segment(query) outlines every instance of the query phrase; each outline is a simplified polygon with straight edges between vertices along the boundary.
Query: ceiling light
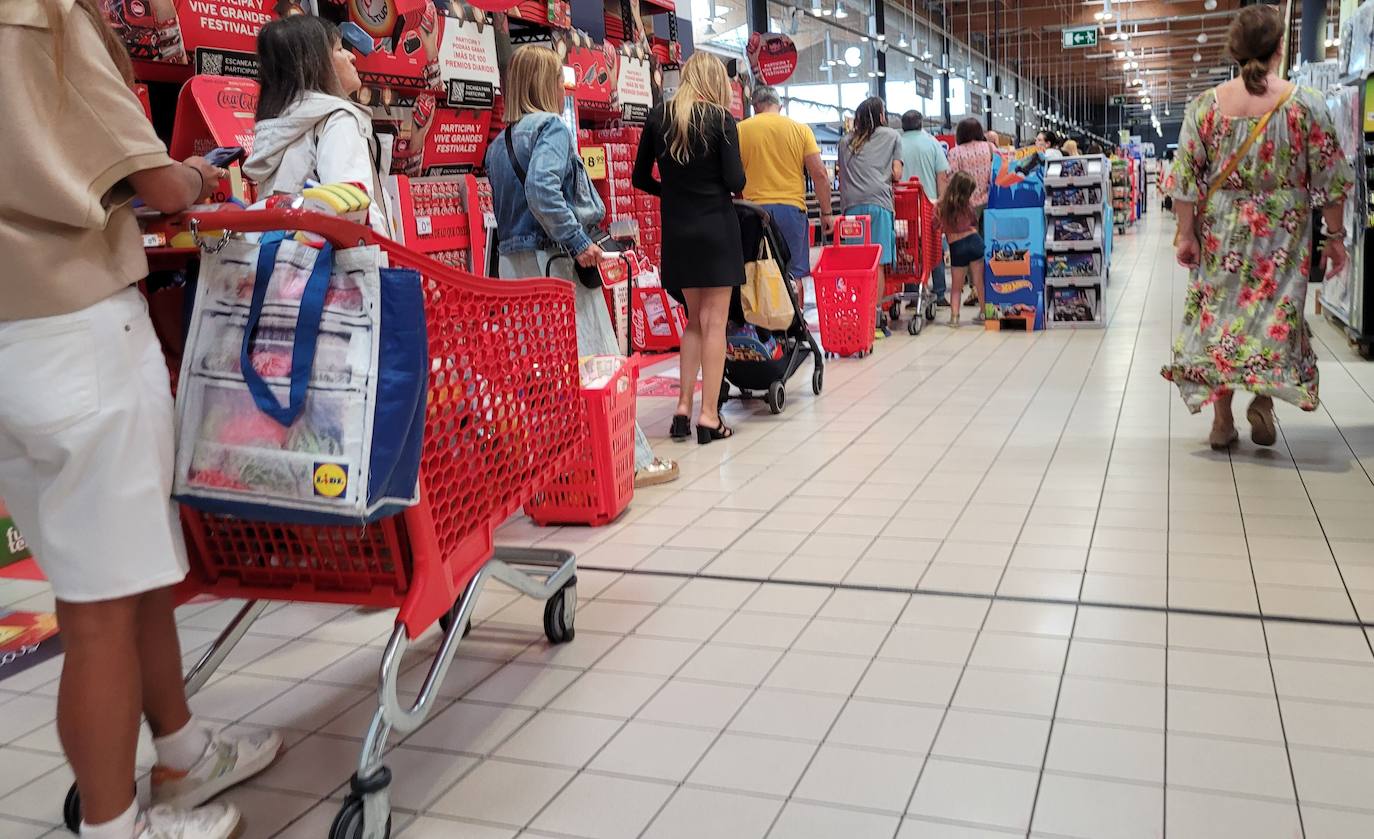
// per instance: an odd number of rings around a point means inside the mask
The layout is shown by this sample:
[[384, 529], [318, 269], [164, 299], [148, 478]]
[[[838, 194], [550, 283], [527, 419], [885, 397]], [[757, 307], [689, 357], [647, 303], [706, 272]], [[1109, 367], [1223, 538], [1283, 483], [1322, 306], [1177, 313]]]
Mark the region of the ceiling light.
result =
[[1199, 74], [1197, 70], [1195, 70], [1191, 72], [1190, 76], [1193, 80], [1194, 79], [1198, 78]]
[[1126, 52], [1127, 57], [1129, 57], [1133, 58], [1135, 54], [1133, 50], [1128, 49]]
[[838, 19], [847, 18], [848, 14], [842, 5], [837, 7], [834, 16]]
[[1143, 105], [1144, 110], [1146, 111], [1150, 111], [1152, 110], [1152, 106], [1147, 102]]
[[845, 63], [851, 67], [857, 67], [861, 63], [862, 57], [861, 49], [851, 46], [844, 51], [843, 56]]
[[1099, 21], [1103, 20], [1105, 16], [1105, 12], [1099, 11], [1094, 14], [1094, 18]]
[[906, 58], [909, 63], [914, 63], [916, 60], [915, 56], [909, 55]]
[[1200, 44], [1206, 44], [1208, 41], [1208, 36], [1206, 32], [1200, 32], [1197, 37], [1197, 42]]
[[907, 39], [904, 33], [900, 33], [898, 44], [899, 48], [906, 48], [910, 46], [910, 43]]
[[885, 34], [880, 33], [874, 36], [876, 40], [881, 41], [885, 41]]
[[848, 77], [852, 78], [856, 78], [859, 74], [854, 70], [850, 70], [848, 74]]
[[873, 71], [869, 71], [867, 75], [868, 75], [869, 78], [875, 78], [877, 74]]
[[1217, 7], [1217, 0], [1205, 0], [1204, 4], [1204, 9], [1208, 11], [1214, 11]]
[[1196, 50], [1192, 56], [1193, 62], [1197, 63], [1201, 62], [1202, 58], [1201, 53]]
[[824, 16], [829, 16], [833, 14], [833, 10], [826, 8], [828, 9], [822, 9], [821, 14]]
[[1133, 84], [1138, 85], [1143, 87], [1145, 85], [1145, 81], [1140, 77], [1136, 77], [1133, 81]]

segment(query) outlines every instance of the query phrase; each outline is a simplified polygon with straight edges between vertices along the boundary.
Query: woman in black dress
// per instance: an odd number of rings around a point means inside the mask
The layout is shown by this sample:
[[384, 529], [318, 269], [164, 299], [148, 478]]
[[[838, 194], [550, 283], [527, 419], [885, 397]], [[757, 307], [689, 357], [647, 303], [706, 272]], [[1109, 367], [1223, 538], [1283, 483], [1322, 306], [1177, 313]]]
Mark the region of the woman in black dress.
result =
[[[702, 377], [702, 398], [695, 429], [699, 445], [732, 435], [717, 414], [726, 348], [726, 325], [732, 289], [745, 281], [739, 225], [731, 196], [744, 190], [745, 181], [735, 119], [729, 114], [730, 92], [728, 76], [721, 60], [706, 52], [696, 52], [684, 65], [679, 89], [670, 101], [651, 110], [641, 141], [633, 174], [634, 186], [662, 198], [662, 280], [664, 288], [687, 307], [688, 323], [680, 351], [680, 398], [671, 428], [672, 439], [685, 440], [690, 436], [695, 382], [699, 370]], [[653, 164], [657, 163], [659, 178], [654, 178]]]

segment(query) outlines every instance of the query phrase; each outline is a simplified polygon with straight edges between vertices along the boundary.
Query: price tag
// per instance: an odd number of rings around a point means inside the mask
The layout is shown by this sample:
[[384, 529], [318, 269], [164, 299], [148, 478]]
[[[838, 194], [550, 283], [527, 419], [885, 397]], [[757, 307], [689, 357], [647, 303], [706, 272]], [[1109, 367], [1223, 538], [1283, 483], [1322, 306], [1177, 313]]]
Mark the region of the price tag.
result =
[[418, 235], [425, 236], [432, 234], [432, 225], [431, 218], [427, 216], [420, 216], [416, 218], [416, 231]]
[[151, 234], [143, 234], [142, 239], [144, 248], [156, 248], [166, 246], [166, 239], [165, 234], [157, 233]]
[[582, 150], [583, 163], [590, 179], [597, 180], [604, 180], [607, 176], [606, 154], [604, 146], [592, 146]]

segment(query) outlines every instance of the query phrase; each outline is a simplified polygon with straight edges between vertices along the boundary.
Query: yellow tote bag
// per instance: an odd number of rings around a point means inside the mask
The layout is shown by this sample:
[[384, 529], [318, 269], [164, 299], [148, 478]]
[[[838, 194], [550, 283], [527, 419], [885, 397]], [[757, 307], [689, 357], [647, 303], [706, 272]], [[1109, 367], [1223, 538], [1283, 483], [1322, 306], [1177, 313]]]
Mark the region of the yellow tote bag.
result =
[[791, 325], [794, 317], [794, 310], [785, 285], [787, 281], [773, 257], [766, 237], [761, 238], [757, 260], [745, 264], [746, 281], [741, 290], [741, 303], [745, 320], [754, 325], [765, 329], [778, 331], [785, 330]]

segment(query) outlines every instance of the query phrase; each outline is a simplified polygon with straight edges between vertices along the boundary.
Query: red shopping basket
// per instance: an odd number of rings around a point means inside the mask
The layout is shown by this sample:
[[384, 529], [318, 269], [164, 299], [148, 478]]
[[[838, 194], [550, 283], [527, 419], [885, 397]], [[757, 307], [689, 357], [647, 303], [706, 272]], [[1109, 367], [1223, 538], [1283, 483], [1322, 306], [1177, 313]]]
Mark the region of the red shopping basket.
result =
[[586, 409], [586, 435], [571, 468], [538, 493], [525, 507], [525, 513], [539, 525], [577, 525], [600, 526], [614, 521], [628, 506], [633, 496], [635, 469], [635, 432], [638, 365], [628, 359], [608, 382], [598, 387], [581, 389], [581, 397]]
[[[824, 247], [811, 274], [816, 288], [821, 343], [828, 354], [863, 357], [872, 351], [876, 321], [878, 267], [881, 257], [881, 245], [871, 244], [871, 219], [865, 215], [839, 218], [835, 225], [835, 244]], [[857, 238], [861, 236], [864, 244], [846, 245], [840, 244], [842, 238]]]
[[413, 639], [451, 609], [467, 583], [493, 555], [493, 530], [563, 468], [576, 453], [578, 441], [564, 432], [570, 422], [581, 423], [573, 289], [557, 278], [494, 282], [444, 265], [343, 219], [297, 210], [203, 212], [190, 216], [200, 229], [242, 232], [302, 229], [325, 237], [339, 247], [375, 244], [388, 256], [391, 266], [416, 269], [422, 274], [431, 366], [421, 476], [421, 502], [400, 515], [362, 527], [323, 527], [254, 522], [182, 510], [193, 567], [181, 595], [204, 593], [255, 600], [295, 600], [399, 608], [398, 620]]

